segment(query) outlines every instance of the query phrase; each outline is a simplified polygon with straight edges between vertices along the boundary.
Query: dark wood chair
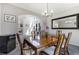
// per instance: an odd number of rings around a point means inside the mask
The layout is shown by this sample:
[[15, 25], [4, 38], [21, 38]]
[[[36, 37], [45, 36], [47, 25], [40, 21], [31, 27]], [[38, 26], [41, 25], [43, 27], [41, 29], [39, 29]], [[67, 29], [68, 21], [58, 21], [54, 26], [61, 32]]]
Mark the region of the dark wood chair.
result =
[[64, 35], [59, 35], [59, 37], [58, 41], [57, 46], [51, 46], [46, 48], [39, 53], [42, 55], [44, 54], [49, 55], [54, 55], [52, 54], [57, 55], [61, 54], [60, 53], [60, 50], [63, 42], [64, 40]]
[[17, 32], [16, 35], [19, 45], [21, 53], [21, 55], [24, 55], [24, 51], [29, 50], [31, 48], [26, 48], [25, 46], [25, 42], [21, 43], [21, 41], [20, 36]]
[[69, 54], [68, 47], [69, 43], [72, 33], [73, 32], [69, 32], [67, 38], [65, 36], [65, 40], [64, 45], [61, 49], [61, 51], [64, 55], [68, 55], [66, 54], [70, 55]]

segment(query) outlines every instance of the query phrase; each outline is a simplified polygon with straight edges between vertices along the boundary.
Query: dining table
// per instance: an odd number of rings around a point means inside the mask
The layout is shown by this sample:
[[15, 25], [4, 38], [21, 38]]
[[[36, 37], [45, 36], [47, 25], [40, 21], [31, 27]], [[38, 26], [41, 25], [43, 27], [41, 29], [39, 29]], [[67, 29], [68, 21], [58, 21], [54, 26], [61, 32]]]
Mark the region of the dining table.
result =
[[37, 38], [33, 39], [32, 37], [26, 38], [24, 39], [24, 43], [25, 43], [30, 47], [32, 48], [30, 49], [33, 49], [35, 53], [33, 54], [38, 55], [39, 55], [41, 50], [44, 49], [49, 46], [54, 45], [56, 44], [58, 39], [54, 36], [48, 36], [47, 38], [45, 37], [40, 37], [38, 40]]

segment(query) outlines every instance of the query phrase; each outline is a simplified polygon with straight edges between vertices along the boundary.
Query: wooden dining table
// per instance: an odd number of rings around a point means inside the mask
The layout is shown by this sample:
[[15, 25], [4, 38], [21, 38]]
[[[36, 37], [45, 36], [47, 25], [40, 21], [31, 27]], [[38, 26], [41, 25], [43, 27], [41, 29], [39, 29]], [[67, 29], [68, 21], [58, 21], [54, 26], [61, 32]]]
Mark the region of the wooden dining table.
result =
[[48, 36], [48, 38], [44, 37], [42, 37], [39, 39], [34, 39], [30, 38], [32, 39], [26, 39], [25, 37], [24, 42], [35, 51], [35, 55], [39, 55], [39, 52], [43, 49], [51, 45], [55, 45], [56, 44], [58, 39], [54, 36]]

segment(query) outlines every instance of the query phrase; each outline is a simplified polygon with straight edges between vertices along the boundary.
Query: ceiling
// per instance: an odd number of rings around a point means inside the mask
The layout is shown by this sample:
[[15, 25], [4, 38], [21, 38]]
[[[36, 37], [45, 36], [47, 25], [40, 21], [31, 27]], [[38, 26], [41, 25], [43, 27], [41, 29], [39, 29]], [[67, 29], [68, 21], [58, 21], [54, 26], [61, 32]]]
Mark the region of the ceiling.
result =
[[[42, 14], [42, 11], [43, 13], [46, 9], [46, 3], [12, 3], [10, 4], [21, 8], [26, 9], [33, 12], [38, 14]], [[68, 10], [68, 9], [79, 5], [78, 3], [48, 3], [48, 9], [50, 12], [51, 8], [54, 12], [55, 13], [63, 12], [64, 11]]]

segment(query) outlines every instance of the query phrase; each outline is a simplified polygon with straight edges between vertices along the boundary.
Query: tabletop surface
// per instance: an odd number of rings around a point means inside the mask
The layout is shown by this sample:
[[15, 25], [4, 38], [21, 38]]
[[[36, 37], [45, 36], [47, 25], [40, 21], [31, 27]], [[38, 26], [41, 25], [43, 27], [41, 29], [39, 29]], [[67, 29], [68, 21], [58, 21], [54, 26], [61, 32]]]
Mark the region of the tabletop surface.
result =
[[50, 36], [46, 39], [46, 37], [42, 37], [39, 39], [32, 39], [32, 37], [29, 38], [31, 39], [26, 39], [28, 42], [37, 48], [39, 48], [47, 46], [51, 44], [55, 44], [56, 43], [58, 39], [56, 37]]

